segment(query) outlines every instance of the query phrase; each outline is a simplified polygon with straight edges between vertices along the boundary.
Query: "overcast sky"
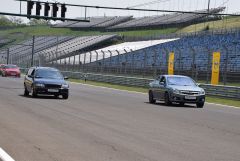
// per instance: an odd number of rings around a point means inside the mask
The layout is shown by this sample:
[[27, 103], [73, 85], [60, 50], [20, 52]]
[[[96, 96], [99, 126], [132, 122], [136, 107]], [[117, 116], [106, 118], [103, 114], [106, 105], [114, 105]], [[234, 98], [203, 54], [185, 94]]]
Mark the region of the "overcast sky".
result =
[[[206, 9], [208, 4], [208, 0], [152, 0], [59, 0], [56, 2], [65, 3], [71, 4], [92, 5], [98, 6], [119, 7], [130, 7], [148, 3], [149, 2], [158, 2], [147, 5], [144, 5], [136, 7], [137, 8], [153, 9], [170, 10], [182, 10], [187, 11], [192, 10], [190, 11], [197, 10]], [[108, 10], [100, 9], [87, 9], [87, 17], [96, 16], [125, 16], [132, 15], [136, 17], [155, 15], [159, 15], [164, 13], [151, 12], [129, 11]], [[240, 0], [211, 0], [211, 4], [210, 7], [213, 8], [218, 7], [223, 5], [227, 8], [225, 13], [240, 13]], [[1, 0], [0, 12], [4, 12], [19, 13], [20, 11], [20, 2], [13, 0]], [[84, 17], [85, 12], [83, 8], [77, 7], [68, 7], [67, 10], [66, 17], [71, 18], [80, 17]], [[26, 2], [22, 2], [22, 13], [26, 14]], [[50, 2], [54, 2], [56, 1], [51, 0], [47, 0]], [[40, 0], [43, 1], [48, 1], [46, 0]]]

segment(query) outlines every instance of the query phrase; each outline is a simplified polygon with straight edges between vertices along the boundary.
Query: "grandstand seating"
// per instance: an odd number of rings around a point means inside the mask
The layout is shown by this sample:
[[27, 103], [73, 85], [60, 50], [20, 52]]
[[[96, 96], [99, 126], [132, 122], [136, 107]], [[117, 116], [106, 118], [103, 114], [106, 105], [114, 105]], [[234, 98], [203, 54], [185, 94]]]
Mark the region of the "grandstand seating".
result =
[[[16, 63], [17, 65], [17, 61], [19, 64], [19, 60], [23, 61], [23, 62], [29, 59], [30, 59], [32, 52], [32, 39], [28, 39], [30, 40], [27, 40], [18, 45], [14, 45], [9, 47], [9, 52], [11, 59], [12, 63]], [[35, 37], [34, 50], [35, 53], [39, 51], [43, 50], [59, 43], [64, 42], [73, 38], [74, 37], [66, 36], [38, 36], [40, 37]], [[7, 52], [6, 50], [2, 50], [1, 53]]]
[[132, 17], [132, 16], [117, 16], [113, 17], [91, 17], [89, 18], [90, 22], [76, 22], [70, 21], [57, 24], [52, 26], [53, 27], [57, 28], [61, 28], [66, 27], [74, 29], [85, 29], [89, 30], [94, 29], [101, 29], [106, 28], [111, 26], [116, 25], [123, 22], [129, 21]]
[[[136, 18], [132, 18], [132, 16], [109, 17], [93, 17], [89, 18], [91, 22], [76, 22], [70, 21], [61, 23], [54, 25], [53, 26], [53, 27], [60, 28], [83, 29], [88, 30], [96, 30], [100, 29], [109, 30], [121, 30], [132, 29], [151, 28], [160, 27], [175, 26], [180, 24], [183, 25], [191, 23], [202, 22], [207, 16], [209, 20], [209, 18], [207, 14], [184, 13], [175, 13], [173, 14], [162, 15], [156, 16], [152, 16]], [[221, 12], [225, 10], [225, 7], [221, 7], [217, 8], [215, 8], [208, 10], [210, 11], [208, 12], [212, 14]], [[206, 10], [198, 10], [200, 11], [195, 11], [201, 13], [206, 13], [209, 11]]]
[[107, 67], [119, 67], [123, 65], [129, 67], [140, 68], [152, 68], [153, 66], [159, 69], [166, 69], [167, 65], [167, 60], [169, 52], [175, 52], [175, 69], [184, 71], [191, 71], [193, 66], [197, 66], [196, 67], [198, 71], [211, 71], [211, 67], [212, 55], [213, 52], [221, 52], [221, 61], [220, 70], [224, 71], [226, 61], [228, 64], [227, 71], [232, 72], [240, 72], [240, 32], [235, 33], [219, 34], [212, 34], [192, 36], [187, 36], [173, 41], [150, 46], [139, 50], [130, 49], [124, 54], [117, 55], [116, 49], [109, 52], [109, 50], [105, 51], [102, 49], [98, 50], [104, 52], [108, 54], [111, 52], [113, 53], [111, 59], [108, 55], [102, 60], [103, 56], [102, 52], [98, 52], [98, 61], [92, 61], [91, 65], [96, 65], [100, 63]]
[[44, 55], [46, 58], [47, 56], [47, 61], [51, 61], [60, 59], [74, 55], [79, 54], [75, 52], [77, 52], [99, 44], [117, 37], [117, 35], [99, 35], [95, 36], [91, 36], [77, 37], [68, 41], [64, 42], [52, 47], [41, 51], [35, 54], [40, 55]]
[[[109, 30], [115, 30], [132, 29], [141, 28], [158, 27], [162, 27], [180, 24], [183, 24], [192, 22], [198, 22], [207, 17], [208, 16], [203, 14], [185, 13], [173, 13], [175, 14], [170, 14], [157, 16], [153, 16], [140, 18], [137, 18], [127, 22], [123, 23], [107, 28]], [[209, 10], [210, 13], [217, 13], [222, 11], [226, 8], [222, 7], [218, 7], [220, 8], [214, 8]], [[201, 10], [199, 11], [196, 12], [206, 13], [208, 11], [206, 10]]]
[[[79, 61], [81, 61], [81, 64], [85, 64], [97, 61], [102, 59], [106, 59], [111, 57], [121, 55], [130, 52], [142, 49], [159, 44], [175, 40], [177, 39], [168, 39], [166, 40], [160, 40], [146, 41], [132, 42], [128, 42], [122, 43], [115, 45], [103, 48], [95, 51], [89, 52], [82, 54], [80, 54], [80, 58], [79, 60], [79, 56], [73, 56], [67, 59], [70, 59], [70, 63], [73, 64], [75, 58], [75, 64], [79, 64]], [[63, 62], [64, 62], [64, 60], [60, 61]], [[85, 54], [85, 59], [84, 57]]]
[[5, 38], [1, 38], [0, 36], [0, 46], [2, 46], [10, 42], [12, 41], [10, 40]]

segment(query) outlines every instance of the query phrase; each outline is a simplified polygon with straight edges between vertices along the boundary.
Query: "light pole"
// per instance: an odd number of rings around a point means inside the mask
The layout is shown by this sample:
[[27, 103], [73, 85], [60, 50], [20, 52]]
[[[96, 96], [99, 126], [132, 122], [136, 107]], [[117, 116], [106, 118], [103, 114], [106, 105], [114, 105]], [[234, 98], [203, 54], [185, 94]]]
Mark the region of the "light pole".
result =
[[210, 10], [210, 0], [208, 0], [208, 14]]

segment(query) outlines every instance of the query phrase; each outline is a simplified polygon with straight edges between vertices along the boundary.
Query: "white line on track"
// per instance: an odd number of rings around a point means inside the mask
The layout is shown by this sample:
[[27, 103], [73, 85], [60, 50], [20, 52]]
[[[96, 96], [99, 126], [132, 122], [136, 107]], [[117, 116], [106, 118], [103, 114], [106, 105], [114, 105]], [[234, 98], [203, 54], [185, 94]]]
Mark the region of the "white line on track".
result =
[[1, 147], [0, 150], [0, 159], [3, 161], [16, 161], [8, 155]]
[[[145, 93], [133, 91], [124, 90], [107, 87], [105, 87], [94, 85], [86, 84], [74, 82], [69, 82], [72, 84], [78, 84], [86, 86], [97, 87], [97, 88], [108, 89], [112, 90], [125, 92], [134, 93], [140, 94], [147, 95], [147, 93]], [[228, 107], [238, 109], [240, 109], [240, 107], [225, 105], [220, 104], [205, 102], [210, 105], [214, 105], [224, 107]]]

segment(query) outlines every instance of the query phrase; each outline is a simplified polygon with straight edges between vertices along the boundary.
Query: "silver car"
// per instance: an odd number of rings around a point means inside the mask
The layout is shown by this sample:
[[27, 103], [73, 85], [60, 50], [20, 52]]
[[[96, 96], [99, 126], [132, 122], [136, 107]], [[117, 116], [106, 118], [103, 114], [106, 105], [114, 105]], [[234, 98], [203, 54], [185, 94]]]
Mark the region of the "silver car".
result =
[[205, 100], [205, 93], [204, 89], [200, 88], [190, 77], [178, 75], [160, 75], [159, 77], [149, 84], [150, 85], [149, 94], [149, 102], [152, 103], [156, 103], [156, 101], [164, 101], [166, 105], [171, 105], [174, 101], [174, 103], [178, 103], [183, 106], [186, 103], [197, 104], [195, 105], [199, 108], [203, 108]]

